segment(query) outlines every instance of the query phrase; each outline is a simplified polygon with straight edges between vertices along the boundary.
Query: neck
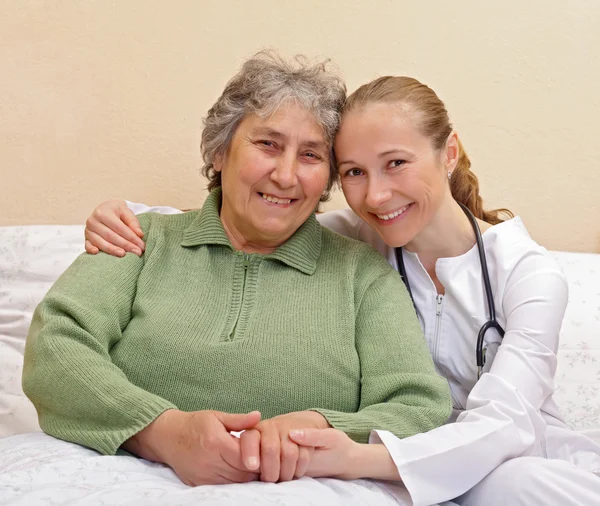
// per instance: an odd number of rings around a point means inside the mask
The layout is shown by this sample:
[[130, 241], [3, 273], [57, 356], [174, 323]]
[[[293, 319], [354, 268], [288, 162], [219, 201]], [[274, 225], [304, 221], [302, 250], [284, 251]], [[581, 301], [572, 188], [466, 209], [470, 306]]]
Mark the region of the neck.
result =
[[224, 230], [230, 241], [234, 249], [246, 253], [256, 253], [264, 255], [272, 253], [275, 250], [285, 241], [270, 242], [261, 240], [259, 241], [255, 241], [251, 238], [246, 237], [235, 224], [233, 221], [228, 219], [227, 213], [222, 211], [220, 217]]
[[417, 253], [421, 261], [428, 264], [434, 264], [440, 258], [455, 257], [463, 254], [473, 247], [476, 241], [474, 231], [468, 218], [460, 206], [453, 198], [449, 197], [440, 207], [429, 224], [411, 241], [404, 247], [409, 251]]

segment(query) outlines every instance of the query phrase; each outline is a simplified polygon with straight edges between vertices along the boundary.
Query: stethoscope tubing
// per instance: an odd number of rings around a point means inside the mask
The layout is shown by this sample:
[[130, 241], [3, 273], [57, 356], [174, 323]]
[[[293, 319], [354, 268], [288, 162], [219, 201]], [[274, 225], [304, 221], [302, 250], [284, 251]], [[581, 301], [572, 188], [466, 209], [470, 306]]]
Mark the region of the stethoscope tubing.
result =
[[[493, 296], [487, 263], [483, 240], [480, 228], [475, 217], [469, 209], [461, 203], [458, 203], [469, 219], [475, 234], [476, 242], [478, 251], [488, 310], [488, 319], [480, 329], [478, 333], [476, 347], [477, 380], [481, 376], [485, 362], [485, 354], [483, 349], [485, 334], [490, 328], [495, 328], [503, 339], [505, 331], [497, 321]], [[403, 259], [402, 248], [395, 248], [395, 252], [398, 265], [398, 269], [414, 305], [414, 299], [406, 271]]]

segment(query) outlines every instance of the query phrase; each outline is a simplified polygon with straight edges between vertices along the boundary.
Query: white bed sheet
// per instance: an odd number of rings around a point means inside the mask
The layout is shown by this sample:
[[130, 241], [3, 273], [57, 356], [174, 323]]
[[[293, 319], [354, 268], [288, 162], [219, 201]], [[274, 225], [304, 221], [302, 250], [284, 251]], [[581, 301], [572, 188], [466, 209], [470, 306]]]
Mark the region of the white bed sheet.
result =
[[331, 479], [314, 479], [308, 478], [280, 484], [270, 484], [258, 482], [242, 484], [205, 486], [193, 488], [185, 486], [168, 467], [128, 456], [102, 456], [92, 450], [58, 440], [42, 433], [31, 433], [18, 435], [0, 440], [0, 505], [21, 506], [51, 505], [166, 506], [256, 506], [310, 506], [314, 505], [341, 506], [361, 506], [411, 504], [408, 494], [400, 487], [366, 480], [346, 481]]

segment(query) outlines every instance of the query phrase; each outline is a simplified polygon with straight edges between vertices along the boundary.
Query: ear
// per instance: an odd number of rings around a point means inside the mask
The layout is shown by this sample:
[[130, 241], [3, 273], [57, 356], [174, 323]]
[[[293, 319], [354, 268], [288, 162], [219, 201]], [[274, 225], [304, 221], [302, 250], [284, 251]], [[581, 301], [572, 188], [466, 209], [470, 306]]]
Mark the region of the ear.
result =
[[224, 164], [224, 156], [221, 154], [217, 154], [214, 159], [213, 162], [213, 167], [216, 172], [221, 172]]
[[446, 141], [443, 157], [443, 160], [445, 167], [448, 172], [453, 172], [457, 165], [460, 154], [460, 146], [457, 133], [453, 130]]

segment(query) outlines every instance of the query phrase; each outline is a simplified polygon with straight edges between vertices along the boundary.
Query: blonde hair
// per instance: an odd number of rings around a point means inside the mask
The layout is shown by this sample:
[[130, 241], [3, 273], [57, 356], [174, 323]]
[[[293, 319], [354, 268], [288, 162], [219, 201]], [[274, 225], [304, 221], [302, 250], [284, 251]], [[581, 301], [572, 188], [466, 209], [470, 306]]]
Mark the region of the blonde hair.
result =
[[[394, 103], [403, 106], [406, 111], [413, 113], [419, 124], [419, 128], [424, 135], [431, 139], [434, 149], [441, 150], [444, 146], [453, 129], [449, 116], [444, 104], [432, 89], [413, 78], [402, 76], [384, 76], [362, 86], [349, 96], [344, 107], [344, 112], [372, 103]], [[511, 218], [515, 215], [505, 208], [487, 211], [483, 207], [483, 202], [479, 192], [479, 183], [477, 177], [471, 170], [471, 163], [460, 141], [458, 141], [459, 155], [457, 163], [450, 180], [450, 187], [453, 198], [464, 205], [478, 218], [493, 225], [504, 222], [503, 214]]]
[[240, 70], [227, 84], [222, 94], [208, 112], [204, 124], [201, 141], [201, 150], [204, 162], [202, 173], [208, 180], [208, 190], [221, 187], [221, 173], [215, 170], [214, 165], [215, 159], [226, 154], [239, 124], [249, 114], [256, 114], [265, 118], [274, 112], [284, 103], [292, 100], [311, 112], [321, 127], [329, 147], [330, 175], [326, 190], [321, 197], [321, 201], [328, 200], [333, 183], [337, 180], [337, 170], [332, 146], [335, 135], [339, 127], [341, 112], [346, 96], [346, 88], [342, 79], [331, 66], [329, 60], [312, 63], [304, 56], [298, 55], [292, 61], [287, 61], [274, 51], [265, 49], [244, 62]]

